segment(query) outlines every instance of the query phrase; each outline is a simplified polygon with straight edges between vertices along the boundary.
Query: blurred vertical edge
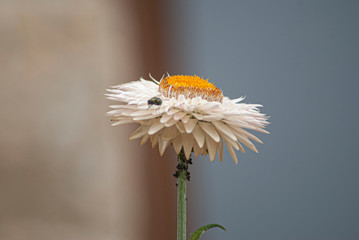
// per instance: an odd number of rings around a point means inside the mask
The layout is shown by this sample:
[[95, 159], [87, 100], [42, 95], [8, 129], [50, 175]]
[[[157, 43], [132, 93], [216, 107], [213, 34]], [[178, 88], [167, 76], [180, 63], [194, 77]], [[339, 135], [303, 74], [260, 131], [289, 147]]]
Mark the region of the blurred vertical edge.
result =
[[[175, 239], [176, 235], [176, 192], [175, 179], [172, 174], [174, 173], [176, 162], [176, 156], [171, 146], [167, 149], [163, 157], [159, 156], [157, 146], [152, 150], [148, 142], [144, 147], [148, 154], [144, 164], [146, 164], [145, 169], [147, 176], [146, 182], [148, 191], [149, 211], [148, 240], [169, 239]], [[150, 74], [156, 79], [160, 79], [163, 75], [167, 73], [169, 68], [169, 61], [166, 57], [165, 48], [167, 38], [166, 37], [165, 26], [166, 20], [163, 13], [164, 0], [150, 0], [146, 1], [129, 1], [132, 5], [138, 24], [140, 43], [140, 50], [142, 62], [142, 69], [139, 71], [144, 78], [148, 79]]]
[[94, 240], [176, 239], [176, 194], [175, 180], [172, 174], [175, 168], [176, 158], [172, 150], [168, 149], [163, 157], [159, 156], [157, 148], [152, 150], [149, 143], [140, 149], [139, 141], [128, 142], [128, 136], [134, 126], [111, 128], [105, 115], [108, 103], [103, 96], [105, 87], [137, 79], [141, 76], [148, 79], [149, 72], [157, 79], [167, 72], [164, 50], [162, 2], [157, 0], [139, 1], [123, 0], [35, 1], [20, 0], [16, 1], [0, 1], [0, 117], [0, 239], [13, 240], [43, 239]]

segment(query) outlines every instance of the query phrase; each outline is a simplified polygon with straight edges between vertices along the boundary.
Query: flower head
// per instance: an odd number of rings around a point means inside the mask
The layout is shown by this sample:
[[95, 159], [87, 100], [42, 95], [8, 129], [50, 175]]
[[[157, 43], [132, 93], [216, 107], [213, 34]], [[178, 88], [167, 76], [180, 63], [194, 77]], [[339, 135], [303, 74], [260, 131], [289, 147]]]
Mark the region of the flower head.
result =
[[210, 160], [214, 160], [217, 152], [221, 162], [223, 159], [223, 144], [224, 142], [234, 161], [238, 163], [237, 156], [234, 149], [244, 152], [243, 144], [252, 150], [258, 152], [255, 146], [249, 139], [262, 143], [258, 138], [245, 129], [268, 133], [264, 128], [268, 124], [267, 117], [257, 109], [262, 105], [240, 103], [244, 98], [233, 99], [223, 96], [222, 91], [206, 80], [197, 76], [169, 75], [158, 82], [154, 79], [150, 81], [142, 79], [112, 87], [107, 95], [109, 99], [121, 102], [121, 104], [109, 106], [114, 109], [106, 114], [112, 118], [113, 126], [128, 123], [140, 123], [139, 127], [131, 134], [130, 139], [142, 138], [141, 145], [150, 140], [154, 148], [158, 143], [161, 156], [167, 147], [172, 144], [177, 155], [183, 147], [187, 160], [193, 150], [197, 158], [201, 154], [209, 154]]

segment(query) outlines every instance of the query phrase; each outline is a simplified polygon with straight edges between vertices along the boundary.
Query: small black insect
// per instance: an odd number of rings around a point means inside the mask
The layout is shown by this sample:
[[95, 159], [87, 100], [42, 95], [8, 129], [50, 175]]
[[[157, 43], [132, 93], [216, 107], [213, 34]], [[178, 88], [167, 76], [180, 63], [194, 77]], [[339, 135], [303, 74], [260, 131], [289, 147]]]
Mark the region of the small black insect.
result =
[[147, 101], [148, 105], [150, 106], [154, 105], [158, 105], [158, 106], [162, 104], [162, 100], [160, 98], [156, 97], [153, 97]]

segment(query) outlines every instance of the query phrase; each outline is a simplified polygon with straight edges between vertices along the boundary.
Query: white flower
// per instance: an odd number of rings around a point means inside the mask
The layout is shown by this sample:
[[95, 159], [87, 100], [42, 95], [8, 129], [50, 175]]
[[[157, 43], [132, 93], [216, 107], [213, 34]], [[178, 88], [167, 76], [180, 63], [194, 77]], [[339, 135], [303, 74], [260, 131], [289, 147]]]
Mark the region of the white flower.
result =
[[237, 157], [234, 149], [244, 151], [241, 143], [254, 151], [258, 152], [255, 146], [249, 139], [262, 143], [256, 136], [245, 130], [246, 129], [267, 133], [263, 128], [268, 124], [267, 117], [257, 109], [262, 105], [239, 103], [245, 98], [231, 99], [223, 96], [222, 91], [206, 80], [197, 76], [189, 76], [178, 75], [166, 77], [159, 82], [141, 79], [136, 81], [115, 86], [108, 90], [111, 94], [106, 94], [109, 99], [120, 102], [122, 104], [109, 106], [114, 109], [106, 114], [112, 118], [113, 126], [128, 123], [139, 123], [140, 127], [131, 134], [130, 140], [141, 138], [141, 146], [150, 139], [154, 148], [158, 143], [161, 156], [167, 147], [172, 144], [177, 155], [183, 147], [187, 160], [193, 150], [197, 158], [201, 154], [209, 154], [210, 160], [214, 160], [217, 152], [222, 163], [223, 157], [223, 142], [226, 145], [234, 161], [238, 163]]

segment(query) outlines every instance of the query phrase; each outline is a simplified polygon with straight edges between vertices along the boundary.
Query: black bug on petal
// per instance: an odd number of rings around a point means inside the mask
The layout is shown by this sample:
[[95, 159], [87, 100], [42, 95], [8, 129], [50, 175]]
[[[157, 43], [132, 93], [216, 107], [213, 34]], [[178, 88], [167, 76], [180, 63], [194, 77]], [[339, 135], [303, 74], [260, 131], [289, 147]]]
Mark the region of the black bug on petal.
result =
[[156, 97], [152, 97], [152, 98], [147, 101], [147, 102], [149, 106], [156, 105], [160, 106], [162, 104], [162, 100], [160, 98]]

